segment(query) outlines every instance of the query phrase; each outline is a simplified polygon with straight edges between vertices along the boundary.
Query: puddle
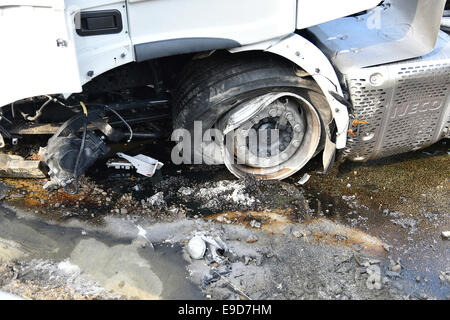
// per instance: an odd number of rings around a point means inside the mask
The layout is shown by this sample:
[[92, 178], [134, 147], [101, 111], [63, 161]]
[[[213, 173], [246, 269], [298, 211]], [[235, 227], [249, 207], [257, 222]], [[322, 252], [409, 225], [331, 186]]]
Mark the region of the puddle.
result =
[[10, 243], [16, 244], [16, 248], [7, 252], [0, 251], [1, 257], [14, 259], [19, 257], [24, 261], [42, 260], [56, 263], [67, 260], [93, 279], [108, 291], [122, 296], [129, 299], [202, 299], [204, 295], [187, 278], [185, 267], [186, 263], [183, 258], [179, 247], [172, 247], [166, 244], [155, 244], [153, 249], [134, 239], [112, 236], [99, 231], [87, 232], [80, 228], [63, 226], [56, 224], [49, 224], [41, 220], [17, 218], [16, 214], [5, 208], [0, 207], [0, 226], [1, 244]]

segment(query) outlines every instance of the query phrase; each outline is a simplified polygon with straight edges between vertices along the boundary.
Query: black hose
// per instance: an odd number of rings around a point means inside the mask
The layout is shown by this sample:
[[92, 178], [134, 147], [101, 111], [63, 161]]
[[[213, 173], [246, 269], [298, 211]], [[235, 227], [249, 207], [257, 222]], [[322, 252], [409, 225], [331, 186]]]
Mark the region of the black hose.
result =
[[104, 105], [104, 107], [116, 115], [119, 119], [120, 120], [126, 125], [130, 133], [130, 135], [127, 141], [128, 144], [132, 139], [133, 137], [133, 131], [130, 125], [122, 118], [118, 112], [111, 108], [107, 105]]
[[84, 117], [83, 127], [83, 131], [80, 148], [77, 157], [74, 168], [74, 179], [73, 183], [74, 187], [74, 190], [72, 191], [67, 188], [67, 186], [64, 187], [65, 191], [70, 194], [74, 194], [78, 193], [79, 185], [78, 187], [78, 182], [79, 172], [78, 174], [80, 163], [81, 157], [84, 151], [87, 132], [87, 128], [88, 120], [87, 112], [85, 112]]

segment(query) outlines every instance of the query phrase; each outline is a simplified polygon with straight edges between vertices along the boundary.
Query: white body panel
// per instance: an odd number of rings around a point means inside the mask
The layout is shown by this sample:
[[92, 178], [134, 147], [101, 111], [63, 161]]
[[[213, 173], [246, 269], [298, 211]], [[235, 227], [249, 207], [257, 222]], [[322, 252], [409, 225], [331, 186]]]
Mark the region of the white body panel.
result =
[[295, 30], [296, 16], [296, 0], [226, 0], [188, 0], [128, 0], [128, 18], [131, 38], [134, 45], [163, 40], [189, 38], [216, 38], [231, 39], [243, 45], [257, 42], [289, 34]]
[[[199, 38], [224, 39], [232, 40], [229, 48], [246, 45], [283, 37], [294, 32], [297, 27], [319, 22], [359, 11], [373, 5], [376, 0], [362, 0], [339, 6], [335, 4], [350, 1], [316, 0], [227, 0], [31, 0], [5, 0], [0, 3], [0, 42], [8, 44], [8, 48], [0, 52], [0, 69], [5, 76], [0, 77], [0, 106], [28, 97], [47, 94], [80, 92], [82, 85], [108, 70], [136, 60], [134, 46], [160, 41]], [[75, 30], [75, 15], [81, 11], [111, 10], [112, 8], [121, 12], [123, 30], [119, 33], [80, 37]], [[56, 46], [56, 39], [62, 39], [67, 46]], [[297, 16], [297, 3], [299, 12]]]
[[[5, 1], [0, 3], [0, 39], [3, 47], [0, 53], [0, 106], [13, 102], [20, 99], [37, 95], [62, 93], [67, 92], [80, 92], [81, 88], [75, 51], [72, 35], [66, 26], [63, 0], [54, 0], [52, 1], [27, 1], [27, 3], [40, 5], [35, 7], [31, 6], [14, 6], [14, 1]], [[57, 46], [58, 39], [65, 44]]]
[[[66, 6], [69, 18], [68, 21], [74, 21], [76, 13], [80, 11], [115, 10], [120, 11], [121, 15], [123, 28], [121, 32], [116, 34], [111, 34], [88, 36], [80, 36], [76, 33], [74, 24], [71, 25], [76, 48], [81, 83], [84, 84], [104, 72], [117, 67], [126, 63], [134, 61], [134, 53], [128, 31], [128, 25], [125, 0], [66, 0]], [[93, 76], [87, 75], [92, 70]]]
[[380, 0], [305, 0], [298, 0], [297, 11], [297, 19], [296, 28], [301, 29], [349, 15], [373, 8], [381, 2]]

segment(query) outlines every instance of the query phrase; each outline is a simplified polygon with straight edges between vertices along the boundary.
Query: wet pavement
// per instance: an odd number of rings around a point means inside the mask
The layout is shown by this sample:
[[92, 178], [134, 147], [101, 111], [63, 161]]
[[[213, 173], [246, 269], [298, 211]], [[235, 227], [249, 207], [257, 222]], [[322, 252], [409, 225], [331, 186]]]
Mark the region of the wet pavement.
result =
[[[80, 195], [72, 196], [60, 191], [49, 194], [42, 190], [43, 180], [25, 179], [3, 179], [3, 203], [0, 212], [0, 260], [0, 289], [31, 298], [46, 298], [41, 289], [24, 291], [24, 287], [35, 288], [52, 286], [69, 289], [47, 298], [145, 299], [184, 298], [238, 299], [242, 298], [309, 299], [450, 299], [450, 259], [449, 242], [440, 235], [450, 229], [449, 195], [450, 161], [448, 152], [449, 140], [444, 140], [424, 150], [361, 164], [346, 162], [339, 164], [327, 175], [320, 174], [319, 158], [295, 175], [281, 182], [238, 181], [221, 166], [174, 166], [169, 163], [170, 145], [161, 148], [153, 144], [137, 143], [128, 147], [128, 153], [145, 153], [162, 161], [165, 165], [157, 177], [151, 180], [123, 170], [106, 169], [102, 160], [83, 177]], [[226, 266], [232, 270], [205, 285], [212, 268], [208, 261], [190, 259], [185, 250], [186, 243], [197, 231], [222, 237], [238, 256]], [[381, 289], [374, 289], [369, 282], [379, 268]], [[304, 185], [297, 183], [306, 172], [312, 176]], [[37, 270], [33, 276], [20, 276], [27, 270]], [[145, 229], [149, 242], [140, 234], [138, 226]], [[60, 282], [52, 283], [48, 274], [58, 278]], [[258, 240], [251, 242], [245, 240], [252, 235]]]

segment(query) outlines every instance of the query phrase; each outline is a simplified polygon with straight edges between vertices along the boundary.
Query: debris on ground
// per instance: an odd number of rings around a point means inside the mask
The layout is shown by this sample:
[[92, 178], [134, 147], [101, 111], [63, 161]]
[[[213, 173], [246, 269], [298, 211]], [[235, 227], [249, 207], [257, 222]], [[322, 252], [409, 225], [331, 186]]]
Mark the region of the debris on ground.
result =
[[[447, 211], [448, 180], [437, 174], [430, 175], [429, 161], [438, 172], [448, 167], [448, 155], [430, 158], [413, 174], [424, 183], [410, 185], [400, 172], [410, 169], [412, 163], [422, 163], [423, 159], [416, 152], [413, 159], [377, 166], [369, 164], [343, 164], [340, 171], [336, 171], [325, 177], [308, 168], [309, 182], [301, 186], [298, 182], [303, 173], [283, 181], [236, 180], [220, 167], [183, 166], [174, 168], [169, 165], [159, 178], [148, 179], [139, 175], [111, 170], [104, 175], [104, 163], [80, 178], [80, 193], [74, 197], [61, 191], [50, 194], [41, 191], [44, 180], [35, 181], [4, 179], [12, 187], [2, 195], [9, 210], [44, 221], [51, 220], [59, 234], [66, 234], [65, 223], [83, 226], [70, 237], [69, 242], [88, 241], [78, 252], [78, 259], [53, 262], [58, 274], [87, 276], [87, 271], [79, 272], [76, 267], [103, 275], [93, 263], [84, 267], [85, 253], [97, 254], [91, 241], [102, 233], [97, 230], [109, 230], [101, 245], [105, 254], [133, 238], [133, 260], [148, 264], [147, 269], [161, 274], [161, 291], [170, 292], [172, 284], [165, 278], [179, 275], [191, 282], [201, 296], [213, 299], [421, 299], [446, 298], [450, 271], [443, 271], [445, 242], [449, 216]], [[124, 298], [147, 297], [146, 291], [139, 287], [140, 279], [133, 283], [133, 293], [126, 291]], [[16, 293], [20, 292], [3, 288], [10, 282], [8, 270], [0, 272], [0, 290]], [[123, 278], [107, 286], [101, 281], [102, 288], [129, 287], [129, 279]], [[197, 236], [204, 248], [191, 255], [190, 243]], [[162, 245], [173, 248], [164, 263], [158, 253]], [[34, 288], [54, 287], [49, 277], [43, 277]], [[63, 299], [68, 289], [61, 289], [59, 293], [49, 290], [47, 295], [58, 294]], [[3, 255], [16, 257], [20, 253], [8, 248]], [[124, 238], [108, 233], [130, 231]], [[111, 221], [121, 221], [120, 227], [111, 227]], [[148, 250], [147, 243], [154, 245], [157, 250]], [[178, 297], [190, 296], [180, 291]], [[389, 264], [388, 255], [396, 258]], [[430, 179], [422, 179], [422, 173]], [[25, 260], [19, 255], [18, 262]], [[3, 250], [0, 242], [0, 257]], [[118, 265], [129, 263], [123, 260]], [[171, 268], [180, 268], [177, 273]]]
[[120, 152], [116, 155], [127, 160], [136, 168], [136, 172], [147, 177], [151, 177], [154, 175], [155, 171], [160, 169], [164, 165], [157, 160], [145, 155], [141, 154], [134, 156], [127, 155]]
[[395, 224], [401, 226], [402, 228], [409, 229], [409, 233], [411, 234], [417, 231], [418, 230], [417, 227], [418, 222], [416, 219], [410, 218], [400, 218], [398, 219], [392, 219], [391, 221]]
[[305, 173], [302, 177], [297, 183], [301, 185], [303, 185], [309, 180], [311, 176], [309, 174]]
[[370, 265], [366, 268], [366, 272], [367, 272], [369, 276], [366, 282], [368, 289], [373, 290], [373, 289], [380, 290], [382, 287], [382, 280], [380, 267], [377, 265]]
[[444, 239], [448, 240], [450, 237], [450, 231], [443, 231], [441, 234]]
[[439, 278], [441, 281], [445, 281], [449, 283], [450, 283], [450, 271], [445, 271], [440, 272]]
[[158, 192], [152, 196], [148, 198], [144, 201], [143, 199], [142, 202], [144, 205], [145, 203], [152, 207], [162, 208], [163, 207], [167, 206], [167, 204], [165, 200], [164, 199], [164, 194], [161, 190], [161, 192]]
[[397, 265], [392, 266], [391, 270], [393, 271], [391, 272], [397, 272], [401, 270], [402, 268], [400, 264], [395, 264]]
[[41, 164], [41, 161], [37, 160], [26, 160], [22, 157], [18, 155], [12, 155], [0, 153], [0, 177], [5, 178], [39, 178], [41, 179], [46, 177]]
[[247, 243], [253, 243], [257, 241], [259, 239], [254, 235], [252, 234], [248, 236], [246, 240]]
[[206, 245], [203, 239], [199, 236], [193, 236], [195, 237], [191, 238], [189, 242], [188, 241], [187, 249], [192, 259], [194, 259], [198, 260], [203, 258], [206, 251]]
[[27, 262], [10, 262], [0, 266], [0, 272], [3, 276], [0, 285], [0, 289], [16, 295], [26, 299], [55, 299], [59, 300], [86, 299], [90, 300], [95, 299], [124, 299], [119, 295], [113, 294], [98, 285], [91, 276], [83, 274], [78, 266], [71, 264], [68, 260], [57, 263], [55, 262], [38, 259]]
[[250, 222], [250, 226], [253, 228], [260, 229], [262, 225], [261, 222], [260, 222], [256, 220], [253, 220]]

